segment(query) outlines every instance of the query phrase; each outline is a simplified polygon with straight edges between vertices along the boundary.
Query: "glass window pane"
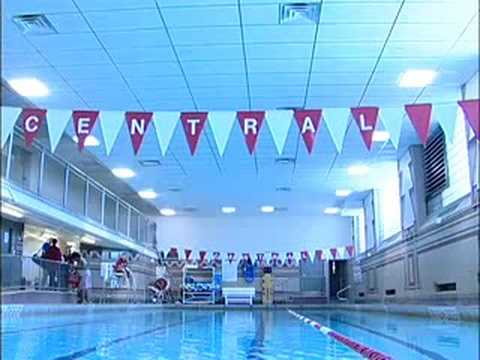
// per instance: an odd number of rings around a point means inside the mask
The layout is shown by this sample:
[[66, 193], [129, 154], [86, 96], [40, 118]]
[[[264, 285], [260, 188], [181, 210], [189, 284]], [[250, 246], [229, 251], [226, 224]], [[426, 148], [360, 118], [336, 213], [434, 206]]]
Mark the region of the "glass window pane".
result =
[[138, 233], [139, 217], [138, 213], [132, 210], [131, 212], [130, 221], [130, 232], [129, 236], [134, 239], [137, 240], [138, 240]]
[[80, 214], [85, 214], [85, 206], [86, 182], [84, 178], [83, 178], [73, 171], [70, 171], [69, 173], [67, 193], [67, 202], [66, 207], [70, 210]]
[[8, 152], [10, 139], [9, 138], [6, 142], [5, 146], [1, 149], [1, 176], [4, 177], [6, 176], [6, 172], [7, 162]]
[[105, 198], [104, 220], [104, 225], [111, 229], [115, 230], [116, 226], [116, 203], [115, 199], [108, 195], [106, 195]]
[[39, 150], [35, 148], [27, 149], [24, 145], [22, 140], [19, 137], [15, 138], [12, 150], [12, 158], [10, 174], [10, 180], [25, 189], [36, 192], [38, 188], [39, 175], [40, 171], [40, 162], [41, 154]]
[[88, 217], [101, 223], [102, 194], [102, 192], [95, 186], [90, 184], [89, 186], [88, 201]]
[[128, 211], [127, 207], [121, 204], [119, 205], [118, 224], [118, 231], [126, 235], [127, 235], [128, 215]]
[[45, 156], [45, 164], [43, 172], [43, 180], [41, 192], [42, 196], [59, 204], [63, 204], [64, 184], [65, 170], [65, 166], [49, 156]]
[[146, 237], [147, 225], [146, 218], [143, 216], [141, 216], [140, 219], [140, 223], [139, 242], [141, 243], [145, 243], [146, 241]]

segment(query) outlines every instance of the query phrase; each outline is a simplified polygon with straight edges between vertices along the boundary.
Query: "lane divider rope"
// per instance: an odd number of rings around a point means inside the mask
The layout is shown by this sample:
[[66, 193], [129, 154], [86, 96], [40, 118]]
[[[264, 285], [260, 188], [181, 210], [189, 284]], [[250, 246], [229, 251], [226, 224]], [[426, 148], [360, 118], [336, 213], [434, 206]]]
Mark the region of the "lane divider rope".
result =
[[309, 325], [322, 333], [326, 336], [330, 337], [343, 344], [361, 355], [366, 358], [372, 360], [393, 360], [394, 358], [388, 355], [367, 346], [345, 336], [317, 322], [295, 312], [289, 309], [288, 310], [289, 313], [306, 324]]

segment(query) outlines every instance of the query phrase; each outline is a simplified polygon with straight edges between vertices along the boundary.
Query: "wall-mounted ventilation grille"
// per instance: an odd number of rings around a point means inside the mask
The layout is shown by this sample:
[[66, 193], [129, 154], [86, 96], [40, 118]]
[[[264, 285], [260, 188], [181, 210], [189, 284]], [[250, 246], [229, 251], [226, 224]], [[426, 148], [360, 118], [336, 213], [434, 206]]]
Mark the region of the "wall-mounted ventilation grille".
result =
[[427, 200], [442, 192], [448, 185], [447, 164], [445, 138], [443, 131], [439, 130], [434, 132], [427, 142], [424, 153], [425, 173], [425, 189]]
[[320, 15], [320, 3], [295, 2], [280, 4], [279, 13], [279, 24], [305, 24], [318, 23]]
[[456, 291], [456, 283], [452, 282], [453, 283], [436, 283], [435, 286], [437, 292], [443, 292], [452, 291]]
[[57, 31], [52, 24], [44, 14], [24, 14], [24, 15], [13, 16], [13, 21], [22, 32], [23, 33], [29, 35], [41, 35], [56, 34]]
[[390, 296], [392, 296], [396, 294], [396, 289], [386, 289], [385, 291], [385, 295]]

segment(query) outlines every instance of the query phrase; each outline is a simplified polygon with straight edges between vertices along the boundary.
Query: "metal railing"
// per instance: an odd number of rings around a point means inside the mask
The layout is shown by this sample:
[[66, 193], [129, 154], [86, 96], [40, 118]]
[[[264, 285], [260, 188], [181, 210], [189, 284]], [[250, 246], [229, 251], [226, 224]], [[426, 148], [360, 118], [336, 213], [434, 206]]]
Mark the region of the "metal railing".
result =
[[349, 285], [343, 288], [338, 291], [337, 290], [336, 296], [338, 300], [343, 302], [348, 301], [348, 299], [347, 297], [343, 297], [340, 295], [347, 291], [351, 288], [351, 285]]

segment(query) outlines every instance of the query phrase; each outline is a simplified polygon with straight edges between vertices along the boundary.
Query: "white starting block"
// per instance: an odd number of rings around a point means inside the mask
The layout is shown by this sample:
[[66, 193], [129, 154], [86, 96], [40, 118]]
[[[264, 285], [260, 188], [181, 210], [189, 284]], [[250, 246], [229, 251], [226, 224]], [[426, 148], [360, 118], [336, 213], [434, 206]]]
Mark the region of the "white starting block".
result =
[[253, 300], [255, 296], [255, 287], [236, 287], [234, 288], [222, 288], [223, 295], [225, 299], [225, 305], [238, 304], [244, 304], [253, 305]]

